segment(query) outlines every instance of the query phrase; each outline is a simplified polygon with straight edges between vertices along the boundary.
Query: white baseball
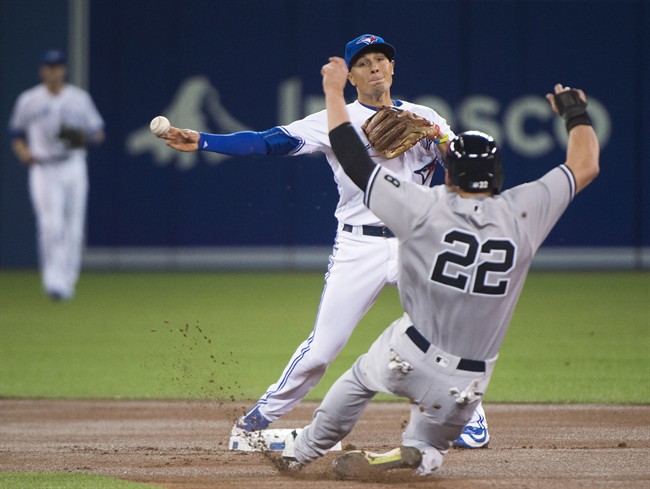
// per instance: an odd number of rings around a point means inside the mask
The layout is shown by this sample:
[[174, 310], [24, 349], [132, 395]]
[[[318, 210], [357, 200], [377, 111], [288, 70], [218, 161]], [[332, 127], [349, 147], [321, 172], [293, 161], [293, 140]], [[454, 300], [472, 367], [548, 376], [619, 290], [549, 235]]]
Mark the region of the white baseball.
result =
[[161, 136], [168, 132], [171, 126], [170, 122], [166, 117], [162, 116], [157, 116], [151, 121], [150, 125], [150, 129], [153, 134], [157, 136]]

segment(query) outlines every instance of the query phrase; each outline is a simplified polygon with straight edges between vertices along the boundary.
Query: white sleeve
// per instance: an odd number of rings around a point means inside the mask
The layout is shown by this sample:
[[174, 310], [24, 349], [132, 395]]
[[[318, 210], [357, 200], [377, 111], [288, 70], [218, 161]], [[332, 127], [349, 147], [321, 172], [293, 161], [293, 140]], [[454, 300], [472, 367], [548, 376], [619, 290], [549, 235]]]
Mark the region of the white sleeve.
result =
[[310, 115], [302, 119], [280, 127], [284, 131], [290, 136], [299, 140], [299, 145], [290, 153], [291, 155], [308, 154], [316, 152], [324, 152], [331, 149], [327, 121], [327, 116], [326, 111], [322, 111]]
[[85, 93], [85, 109], [86, 129], [93, 131], [98, 131], [104, 127], [104, 121], [97, 109], [91, 97], [88, 93]]
[[432, 110], [432, 115], [433, 113], [432, 119], [430, 119], [431, 122], [438, 125], [442, 134], [448, 135], [450, 141], [456, 137], [456, 134], [452, 130], [447, 121], [436, 112]]
[[26, 131], [25, 114], [25, 98], [24, 94], [19, 96], [14, 106], [10, 119], [9, 123], [9, 127], [11, 132], [22, 132]]
[[404, 239], [408, 237], [413, 229], [428, 215], [433, 201], [430, 188], [419, 185], [413, 182], [401, 180], [392, 172], [378, 164], [369, 179], [364, 198], [365, 205], [392, 230], [398, 238]]

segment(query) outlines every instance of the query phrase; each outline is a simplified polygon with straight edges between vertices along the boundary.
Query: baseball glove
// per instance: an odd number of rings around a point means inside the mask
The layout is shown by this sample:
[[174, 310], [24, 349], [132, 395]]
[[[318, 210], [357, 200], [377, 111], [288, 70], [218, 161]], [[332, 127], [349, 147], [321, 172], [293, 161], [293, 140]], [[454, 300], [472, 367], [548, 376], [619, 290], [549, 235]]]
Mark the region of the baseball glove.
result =
[[[383, 154], [388, 159], [395, 158], [411, 148], [424, 137], [439, 137], [440, 127], [433, 124], [428, 120], [409, 111], [390, 106], [383, 106], [362, 125], [362, 129], [372, 147]], [[443, 142], [442, 139], [435, 142]]]
[[85, 132], [81, 130], [75, 129], [65, 125], [62, 125], [58, 134], [58, 138], [64, 141], [68, 147], [73, 149], [77, 148], [81, 148], [85, 146], [87, 138]]

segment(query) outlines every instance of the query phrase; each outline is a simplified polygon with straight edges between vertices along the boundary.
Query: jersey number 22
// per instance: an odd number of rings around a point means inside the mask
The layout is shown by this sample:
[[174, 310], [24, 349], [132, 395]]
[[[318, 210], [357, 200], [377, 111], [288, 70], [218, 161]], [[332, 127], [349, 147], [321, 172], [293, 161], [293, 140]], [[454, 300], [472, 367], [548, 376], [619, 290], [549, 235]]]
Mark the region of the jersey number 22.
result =
[[[454, 245], [458, 243], [464, 245], [464, 251], [460, 253], [445, 251], [437, 254], [431, 279], [436, 282], [465, 291], [469, 283], [473, 283], [471, 293], [491, 295], [505, 295], [510, 279], [498, 277], [508, 273], [513, 268], [516, 246], [508, 239], [488, 239], [481, 244], [476, 236], [463, 231], [454, 230], [447, 233], [444, 238], [444, 242]], [[456, 264], [454, 272], [452, 267], [447, 266], [451, 264]]]

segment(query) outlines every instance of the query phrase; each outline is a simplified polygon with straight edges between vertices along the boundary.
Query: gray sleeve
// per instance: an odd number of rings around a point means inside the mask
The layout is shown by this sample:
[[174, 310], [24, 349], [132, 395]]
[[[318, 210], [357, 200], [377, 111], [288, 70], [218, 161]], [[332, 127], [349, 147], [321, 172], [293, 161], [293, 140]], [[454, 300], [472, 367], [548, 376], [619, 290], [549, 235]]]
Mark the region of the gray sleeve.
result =
[[383, 167], [377, 165], [369, 179], [366, 189], [364, 199], [366, 206], [390, 228], [399, 239], [406, 240], [414, 228], [426, 218], [434, 201], [430, 189], [409, 181], [400, 180], [395, 174]]
[[560, 165], [549, 172], [540, 179], [514, 188], [504, 192], [504, 197], [510, 200], [513, 207], [520, 216], [520, 222], [534, 250], [538, 249], [571, 202], [575, 194], [575, 179], [569, 168], [565, 165]]

